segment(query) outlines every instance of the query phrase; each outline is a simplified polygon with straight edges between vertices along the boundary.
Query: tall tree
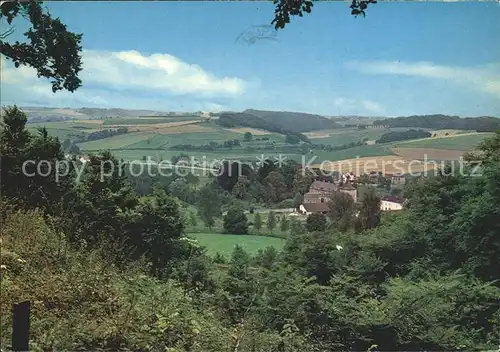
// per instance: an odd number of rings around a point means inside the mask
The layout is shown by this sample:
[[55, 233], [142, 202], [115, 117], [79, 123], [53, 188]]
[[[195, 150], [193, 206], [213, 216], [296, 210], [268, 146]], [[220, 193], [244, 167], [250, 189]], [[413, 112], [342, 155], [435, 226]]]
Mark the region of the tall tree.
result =
[[289, 221], [286, 215], [283, 215], [280, 222], [280, 229], [283, 233], [284, 232], [288, 231], [289, 227]]
[[254, 217], [253, 225], [256, 230], [259, 231], [262, 227], [262, 219], [260, 214], [258, 213], [256, 213]]
[[329, 211], [328, 215], [332, 222], [332, 225], [336, 227], [339, 231], [344, 231], [351, 227], [353, 223], [356, 207], [354, 200], [350, 195], [344, 192], [335, 191], [331, 193], [329, 205]]
[[152, 264], [151, 270], [154, 275], [159, 277], [162, 276], [162, 272], [173, 259], [181, 256], [180, 251], [182, 247], [179, 241], [184, 232], [184, 227], [177, 203], [174, 199], [161, 190], [157, 190], [152, 196], [148, 196], [141, 199], [137, 207], [130, 211], [123, 217], [126, 222], [125, 231], [127, 235], [126, 245], [131, 248], [131, 252], [134, 258], [139, 258], [144, 255]]
[[276, 214], [272, 211], [271, 211], [268, 213], [267, 222], [266, 224], [268, 229], [272, 232], [274, 228], [275, 228], [277, 223]]
[[12, 1], [5, 1], [0, 4], [0, 19], [6, 21], [8, 25], [12, 25], [14, 18], [21, 17], [30, 22], [31, 28], [24, 34], [28, 41], [24, 43], [17, 42], [11, 43], [4, 40], [13, 32], [13, 27], [0, 34], [0, 53], [13, 62], [15, 66], [25, 65], [36, 69], [38, 77], [44, 77], [51, 80], [53, 92], [64, 89], [73, 92], [81, 86], [81, 80], [77, 77], [82, 68], [81, 53], [82, 47], [80, 46], [82, 35], [68, 31], [66, 26], [58, 18], [54, 19], [48, 11], [42, 7], [41, 2], [32, 0], [26, 1], [16, 0]]
[[208, 183], [200, 189], [198, 201], [197, 206], [198, 214], [206, 226], [210, 229], [214, 226], [215, 222], [215, 218], [220, 217], [221, 213], [221, 209], [222, 203], [219, 194], [216, 189], [216, 185], [212, 183]]
[[252, 133], [248, 132], [247, 131], [244, 135], [244, 140], [248, 142], [252, 140], [253, 136]]
[[270, 196], [271, 200], [275, 203], [287, 198], [287, 190], [284, 177], [279, 171], [271, 171], [265, 179], [265, 183], [270, 186]]
[[248, 220], [243, 208], [237, 205], [232, 205], [229, 209], [226, 215], [224, 216], [223, 221], [224, 230], [228, 233], [235, 234], [244, 234], [248, 233]]
[[309, 232], [322, 231], [326, 230], [327, 221], [326, 217], [324, 214], [318, 213], [313, 213], [309, 215], [308, 216], [306, 220], [306, 227]]
[[375, 227], [380, 223], [381, 207], [380, 209], [381, 200], [376, 191], [373, 187], [362, 187], [361, 189], [358, 219], [362, 229], [370, 229]]
[[299, 169], [301, 170], [297, 170], [294, 179], [293, 183], [293, 187], [294, 193], [299, 193], [303, 195], [304, 194], [308, 192], [310, 186], [314, 180], [314, 174], [311, 170], [307, 169]]

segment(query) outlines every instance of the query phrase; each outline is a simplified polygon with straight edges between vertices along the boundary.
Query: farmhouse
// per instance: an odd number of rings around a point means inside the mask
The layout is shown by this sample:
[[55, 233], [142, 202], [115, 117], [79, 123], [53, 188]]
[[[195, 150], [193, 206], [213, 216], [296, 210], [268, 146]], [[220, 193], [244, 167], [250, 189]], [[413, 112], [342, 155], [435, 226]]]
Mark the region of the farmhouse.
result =
[[402, 210], [403, 208], [403, 199], [400, 198], [395, 196], [386, 196], [381, 199], [381, 210], [384, 211], [393, 211]]
[[324, 213], [328, 212], [328, 202], [331, 200], [330, 196], [332, 192], [337, 191], [343, 192], [349, 194], [357, 203], [357, 189], [352, 186], [349, 181], [345, 184], [337, 184], [330, 182], [318, 181], [314, 181], [309, 188], [309, 192], [305, 194], [303, 204], [299, 208], [299, 212], [303, 214], [318, 213]]

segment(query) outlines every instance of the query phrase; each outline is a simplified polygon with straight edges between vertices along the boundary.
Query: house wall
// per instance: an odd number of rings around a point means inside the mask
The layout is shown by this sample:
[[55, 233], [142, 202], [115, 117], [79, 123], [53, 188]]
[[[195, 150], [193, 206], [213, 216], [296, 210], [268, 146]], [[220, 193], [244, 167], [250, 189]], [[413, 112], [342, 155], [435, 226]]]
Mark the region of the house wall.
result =
[[381, 200], [381, 210], [384, 211], [391, 211], [402, 210], [403, 208], [401, 204], [393, 202]]
[[397, 177], [392, 177], [391, 182], [392, 184], [397, 185], [404, 185], [406, 183], [406, 179], [407, 178], [403, 177], [395, 176]]

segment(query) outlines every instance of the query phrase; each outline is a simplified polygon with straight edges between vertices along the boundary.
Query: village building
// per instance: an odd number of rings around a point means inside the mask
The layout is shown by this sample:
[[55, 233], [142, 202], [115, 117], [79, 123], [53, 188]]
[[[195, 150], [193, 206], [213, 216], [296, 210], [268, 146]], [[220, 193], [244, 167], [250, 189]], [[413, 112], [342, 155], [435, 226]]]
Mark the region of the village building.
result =
[[357, 203], [357, 189], [355, 188], [348, 182], [344, 184], [337, 184], [330, 182], [318, 181], [314, 181], [309, 188], [309, 192], [304, 195], [303, 204], [299, 206], [299, 212], [307, 215], [311, 213], [327, 213], [329, 209], [328, 203], [330, 202], [332, 192], [337, 191], [343, 192], [349, 194]]
[[394, 185], [402, 185], [406, 184], [406, 177], [403, 175], [399, 173], [398, 173], [391, 175], [391, 184]]
[[395, 211], [402, 210], [404, 201], [402, 198], [395, 196], [385, 196], [381, 199], [381, 203], [380, 207], [382, 211]]

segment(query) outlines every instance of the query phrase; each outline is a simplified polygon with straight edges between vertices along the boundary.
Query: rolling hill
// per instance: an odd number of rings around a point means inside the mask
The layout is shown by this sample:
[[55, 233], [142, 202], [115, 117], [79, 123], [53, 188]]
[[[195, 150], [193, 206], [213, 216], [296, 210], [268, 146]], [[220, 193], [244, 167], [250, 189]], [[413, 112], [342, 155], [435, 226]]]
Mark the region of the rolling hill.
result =
[[412, 127], [436, 129], [475, 130], [478, 132], [494, 132], [500, 128], [500, 118], [488, 116], [474, 117], [462, 117], [437, 114], [434, 115], [418, 115], [403, 117], [390, 118], [379, 120], [373, 122], [374, 125], [381, 125], [391, 127]]
[[258, 117], [270, 123], [284, 127], [291, 131], [301, 133], [315, 130], [341, 128], [341, 126], [332, 120], [320, 115], [314, 114], [283, 111], [270, 111], [247, 109], [243, 113]]

